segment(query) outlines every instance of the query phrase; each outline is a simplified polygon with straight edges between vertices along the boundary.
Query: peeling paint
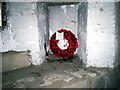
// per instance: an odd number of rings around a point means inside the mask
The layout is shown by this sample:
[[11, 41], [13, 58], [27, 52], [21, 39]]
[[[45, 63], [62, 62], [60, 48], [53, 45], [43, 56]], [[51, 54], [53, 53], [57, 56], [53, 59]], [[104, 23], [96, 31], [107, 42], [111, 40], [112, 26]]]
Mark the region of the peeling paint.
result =
[[32, 61], [29, 62], [35, 65], [37, 65], [41, 63], [40, 61], [39, 52], [40, 52], [39, 49], [39, 43], [38, 32], [37, 19], [36, 15], [31, 15], [33, 14], [31, 13], [36, 11], [36, 3], [32, 4], [29, 2], [24, 3], [20, 2], [19, 3], [17, 2], [9, 2], [8, 4], [7, 2], [7, 7], [9, 11], [9, 14], [7, 14], [8, 20], [8, 27], [6, 27], [2, 32], [2, 34], [3, 38], [2, 36], [3, 41], [2, 50], [1, 52], [12, 51], [10, 50], [15, 51], [25, 51], [29, 50], [31, 51], [30, 56], [31, 54]]

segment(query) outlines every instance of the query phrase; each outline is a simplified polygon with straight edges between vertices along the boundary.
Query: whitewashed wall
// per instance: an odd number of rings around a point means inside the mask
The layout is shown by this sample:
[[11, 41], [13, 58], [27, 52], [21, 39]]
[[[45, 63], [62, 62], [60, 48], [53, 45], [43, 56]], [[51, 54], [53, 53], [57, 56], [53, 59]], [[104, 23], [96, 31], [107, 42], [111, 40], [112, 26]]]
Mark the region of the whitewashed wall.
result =
[[50, 34], [50, 38], [52, 34], [61, 29], [65, 29], [70, 30], [77, 36], [77, 18], [78, 20], [77, 15], [78, 5], [73, 5], [75, 4], [71, 5], [65, 5], [51, 6], [49, 8], [49, 29], [50, 33], [49, 36]]
[[88, 8], [88, 3], [86, 2], [82, 2], [78, 4], [78, 31], [77, 32], [79, 45], [77, 53], [80, 58], [83, 62], [85, 65], [87, 61], [87, 57], [86, 54], [87, 56], [86, 51], [86, 46], [87, 32], [87, 20], [88, 12], [87, 14]]
[[[1, 9], [1, 1], [0, 4], [0, 51], [2, 51], [2, 39], [1, 35], [2, 27], [1, 29], [2, 24], [2, 20]], [[3, 87], [2, 86], [2, 74], [1, 76], [2, 70], [2, 53], [0, 53], [0, 87]], [[0, 88], [0, 89], [1, 89], [2, 88]]]
[[117, 13], [118, 15], [117, 19], [118, 23], [117, 21], [118, 29], [118, 64], [120, 67], [120, 1], [118, 4], [118, 8], [117, 11], [118, 9]]
[[17, 51], [25, 51], [30, 50], [31, 52], [31, 56], [32, 60], [30, 60], [30, 64], [31, 63], [35, 65], [37, 65], [41, 63], [39, 54], [40, 50], [39, 48], [39, 44], [38, 27], [36, 11], [37, 10], [36, 7], [36, 3], [28, 2], [29, 3], [23, 2], [24, 3], [20, 2], [9, 2], [11, 3], [7, 3], [8, 21], [8, 27], [4, 30], [2, 32], [2, 40], [3, 38], [2, 51], [0, 52], [12, 51], [10, 50]]
[[1, 19], [2, 21], [1, 17], [2, 19], [1, 12], [1, 1], [0, 3], [0, 25], [1, 27], [2, 23]]
[[[8, 20], [8, 26], [5, 30], [1, 31], [0, 35], [2, 35], [2, 39], [0, 39], [2, 41], [3, 39], [1, 51], [0, 52], [5, 52], [13, 50], [14, 51], [23, 51], [30, 50], [32, 59], [33, 60], [29, 61], [35, 65], [41, 64], [43, 61], [45, 54], [45, 40], [46, 36], [50, 37], [53, 33], [62, 28], [70, 30], [79, 38], [79, 44], [83, 45], [79, 48], [78, 47], [78, 52], [81, 57], [86, 62], [84, 62], [89, 68], [89, 66], [102, 67], [113, 67], [113, 64], [115, 60], [115, 6], [114, 2], [106, 2], [108, 3], [102, 2], [103, 3], [98, 2], [94, 2], [88, 3], [88, 11], [85, 9], [86, 5], [81, 6], [75, 5], [49, 6], [49, 11], [47, 11], [43, 4], [39, 4], [28, 2], [30, 3], [16, 3], [12, 3], [12, 2], [7, 4]], [[47, 27], [46, 23], [48, 18], [47, 17], [48, 12], [49, 12], [49, 33], [45, 32], [47, 31]], [[37, 11], [37, 4], [38, 6], [38, 13], [36, 13]]]
[[0, 29], [1, 30], [0, 33], [0, 52], [2, 52], [2, 31], [1, 33], [2, 29]]
[[[0, 53], [0, 75], [2, 72], [2, 53]], [[1, 31], [2, 29], [0, 27], [0, 52], [2, 49], [2, 42]], [[1, 79], [1, 74], [0, 76], [0, 81]], [[0, 83], [0, 85], [1, 85], [1, 84]]]
[[38, 23], [39, 37], [40, 42], [39, 40], [40, 53], [40, 57], [41, 63], [45, 60], [46, 52], [48, 52], [48, 47], [47, 49], [48, 45], [49, 39], [49, 34], [48, 27], [49, 29], [48, 22], [48, 8], [46, 4], [42, 3], [37, 3], [37, 11]]
[[102, 67], [113, 67], [113, 64], [115, 60], [115, 6], [114, 2], [105, 2], [107, 3], [103, 2], [102, 3], [100, 2], [92, 2], [88, 4], [88, 9], [87, 26], [87, 66]]

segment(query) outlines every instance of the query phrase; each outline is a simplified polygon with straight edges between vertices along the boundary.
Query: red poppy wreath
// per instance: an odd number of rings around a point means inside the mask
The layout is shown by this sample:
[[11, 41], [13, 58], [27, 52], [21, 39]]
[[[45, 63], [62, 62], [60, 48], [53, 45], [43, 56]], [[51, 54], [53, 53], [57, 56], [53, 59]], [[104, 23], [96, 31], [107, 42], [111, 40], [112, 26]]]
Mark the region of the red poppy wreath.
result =
[[[72, 55], [73, 55], [76, 50], [76, 49], [78, 46], [77, 38], [75, 36], [70, 30], [60, 29], [62, 30], [59, 30], [52, 35], [50, 39], [50, 49], [55, 56], [65, 58], [67, 59], [68, 58]], [[62, 37], [63, 35], [63, 39]]]

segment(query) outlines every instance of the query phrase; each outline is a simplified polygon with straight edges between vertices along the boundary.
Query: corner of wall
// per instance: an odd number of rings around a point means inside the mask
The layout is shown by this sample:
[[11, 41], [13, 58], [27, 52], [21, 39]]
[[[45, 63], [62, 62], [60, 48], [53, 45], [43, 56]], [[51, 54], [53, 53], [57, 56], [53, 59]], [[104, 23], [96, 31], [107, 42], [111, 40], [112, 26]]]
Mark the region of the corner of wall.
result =
[[80, 2], [78, 5], [78, 32], [77, 32], [79, 44], [78, 51], [78, 55], [83, 62], [83, 64], [85, 64], [86, 66], [87, 62], [87, 58], [86, 47], [87, 33], [87, 17], [88, 3], [86, 2]]

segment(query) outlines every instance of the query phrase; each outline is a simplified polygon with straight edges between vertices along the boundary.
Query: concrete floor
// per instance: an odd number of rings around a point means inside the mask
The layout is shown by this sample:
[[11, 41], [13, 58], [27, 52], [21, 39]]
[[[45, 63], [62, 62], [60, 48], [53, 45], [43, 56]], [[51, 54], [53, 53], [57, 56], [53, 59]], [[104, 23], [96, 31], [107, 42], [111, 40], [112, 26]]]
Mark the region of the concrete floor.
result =
[[97, 68], [84, 68], [81, 63], [81, 62], [77, 56], [74, 56], [67, 60], [65, 60], [59, 59], [53, 56], [49, 57], [41, 64], [43, 65], [37, 66], [33, 66], [16, 70], [3, 73], [2, 76], [2, 87], [5, 88], [97, 88], [95, 87], [99, 88], [104, 87], [104, 88], [109, 87], [111, 81], [110, 80], [108, 75], [111, 70], [112, 69], [102, 68], [103, 69]]

